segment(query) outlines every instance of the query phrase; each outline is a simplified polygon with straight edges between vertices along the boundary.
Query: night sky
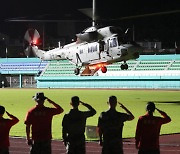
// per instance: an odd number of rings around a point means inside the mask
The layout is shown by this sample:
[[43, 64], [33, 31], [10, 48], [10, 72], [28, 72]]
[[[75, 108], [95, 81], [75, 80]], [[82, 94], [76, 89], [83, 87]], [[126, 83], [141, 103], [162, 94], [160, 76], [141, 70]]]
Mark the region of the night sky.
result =
[[[175, 13], [166, 15], [162, 15], [147, 17], [135, 18], [133, 19], [119, 20], [123, 17], [138, 15], [153, 13], [168, 11], [176, 10], [180, 10], [180, 0], [108, 0], [97, 0], [97, 6], [98, 14], [103, 20], [102, 25], [115, 25], [120, 26], [124, 29], [134, 26], [136, 30], [136, 38], [140, 40], [147, 39], [156, 39], [166, 41], [170, 39], [173, 41], [180, 41], [180, 13]], [[21, 31], [23, 31], [26, 27], [24, 23], [17, 23], [7, 22], [6, 20], [11, 18], [15, 18], [24, 17], [30, 19], [43, 15], [44, 19], [48, 18], [58, 19], [58, 20], [62, 19], [62, 15], [64, 12], [68, 12], [72, 13], [78, 9], [85, 8], [90, 8], [92, 5], [92, 0], [53, 0], [49, 1], [41, 0], [33, 0], [29, 1], [23, 0], [5, 0], [1, 2], [0, 9], [0, 32], [5, 34], [20, 37], [22, 37]], [[82, 23], [85, 27], [88, 24]], [[16, 27], [16, 31], [14, 31], [14, 27]], [[119, 19], [117, 20], [110, 20], [112, 19]], [[77, 15], [75, 19], [78, 19]]]
[[[70, 10], [82, 8], [87, 8], [92, 6], [92, 0], [53, 0], [49, 1], [39, 0], [33, 0], [29, 1], [25, 0], [7, 0], [1, 2], [0, 17], [2, 20], [4, 19], [16, 17], [21, 17], [30, 15], [51, 14], [57, 14], [62, 12], [62, 10]], [[145, 13], [158, 12], [170, 10], [176, 10], [180, 8], [180, 4], [179, 0], [148, 0], [150, 1], [144, 0], [108, 0], [110, 1], [104, 0], [97, 0], [97, 4], [98, 10], [102, 10], [100, 11], [105, 12], [108, 14], [110, 14], [121, 17], [122, 16], [127, 16], [135, 14], [141, 14]]]

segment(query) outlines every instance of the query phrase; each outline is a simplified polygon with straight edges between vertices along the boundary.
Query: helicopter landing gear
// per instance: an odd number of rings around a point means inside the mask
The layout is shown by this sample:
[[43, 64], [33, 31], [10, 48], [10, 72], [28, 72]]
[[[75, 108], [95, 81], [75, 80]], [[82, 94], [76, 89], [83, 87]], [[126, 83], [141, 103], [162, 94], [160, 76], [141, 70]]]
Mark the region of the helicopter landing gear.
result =
[[121, 68], [121, 70], [127, 70], [128, 68], [128, 67], [127, 63], [125, 63], [120, 66]]
[[74, 73], [75, 75], [79, 75], [80, 71], [80, 69], [79, 68], [75, 68]]
[[107, 67], [104, 66], [102, 67], [101, 68], [102, 73], [106, 73], [107, 71]]

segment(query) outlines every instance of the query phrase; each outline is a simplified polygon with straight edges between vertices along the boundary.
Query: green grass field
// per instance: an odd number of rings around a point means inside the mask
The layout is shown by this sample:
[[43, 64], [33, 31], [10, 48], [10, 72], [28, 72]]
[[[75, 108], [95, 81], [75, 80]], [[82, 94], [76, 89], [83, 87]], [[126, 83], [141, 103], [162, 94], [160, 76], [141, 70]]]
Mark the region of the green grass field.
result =
[[[101, 112], [108, 109], [107, 101], [109, 96], [113, 95], [117, 96], [118, 100], [128, 108], [134, 114], [135, 118], [133, 121], [125, 122], [123, 133], [124, 138], [130, 137], [134, 137], [137, 121], [139, 116], [145, 114], [145, 106], [148, 101], [153, 101], [156, 103], [156, 107], [160, 109], [165, 111], [172, 119], [171, 123], [162, 126], [161, 134], [165, 134], [180, 133], [180, 123], [179, 119], [180, 115], [180, 96], [179, 91], [172, 91], [150, 90], [97, 90], [75, 89], [71, 90], [67, 89], [0, 89], [0, 105], [5, 106], [6, 110], [10, 113], [16, 116], [20, 119], [20, 122], [11, 129], [10, 136], [25, 136], [25, 129], [24, 120], [26, 113], [29, 109], [35, 105], [35, 103], [32, 99], [32, 96], [37, 92], [44, 92], [47, 97], [48, 97], [63, 107], [64, 111], [63, 114], [55, 116], [53, 120], [53, 139], [61, 139], [61, 128], [62, 130], [61, 124], [64, 113], [70, 112], [69, 111], [71, 107], [69, 103], [70, 103], [70, 98], [75, 95], [79, 96], [81, 100], [92, 105], [97, 111], [97, 114], [93, 117], [89, 118], [87, 121], [87, 125], [92, 125], [96, 126], [98, 118]], [[80, 110], [86, 110], [86, 108], [80, 105]], [[118, 111], [124, 112], [118, 105], [117, 107]], [[48, 102], [44, 102], [46, 106], [49, 106]], [[156, 111], [154, 115], [159, 115]], [[5, 115], [6, 119], [7, 117], [6, 113]]]

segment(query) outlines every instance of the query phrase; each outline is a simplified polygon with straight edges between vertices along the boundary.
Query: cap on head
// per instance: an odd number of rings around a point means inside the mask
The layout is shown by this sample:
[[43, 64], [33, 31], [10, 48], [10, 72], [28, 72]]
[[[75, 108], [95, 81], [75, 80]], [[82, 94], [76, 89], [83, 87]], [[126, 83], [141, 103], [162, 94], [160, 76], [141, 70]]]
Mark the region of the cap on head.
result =
[[146, 106], [146, 110], [149, 112], [154, 112], [155, 110], [155, 106], [154, 102], [148, 102]]
[[4, 114], [5, 112], [5, 108], [2, 106], [0, 106], [0, 114]]
[[77, 96], [73, 96], [71, 99], [71, 103], [73, 107], [77, 107], [79, 104], [79, 97]]
[[38, 92], [38, 94], [37, 92], [35, 96], [33, 96], [33, 99], [36, 101], [44, 100], [43, 101], [47, 98], [45, 97], [43, 92]]

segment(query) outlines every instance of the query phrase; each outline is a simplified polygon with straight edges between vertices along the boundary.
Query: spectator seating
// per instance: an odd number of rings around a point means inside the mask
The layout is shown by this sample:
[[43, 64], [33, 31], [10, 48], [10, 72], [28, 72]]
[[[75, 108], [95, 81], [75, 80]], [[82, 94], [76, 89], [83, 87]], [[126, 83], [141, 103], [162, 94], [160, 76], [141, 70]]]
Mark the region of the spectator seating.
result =
[[37, 74], [39, 72], [43, 71], [46, 66], [48, 62], [46, 61], [42, 61], [42, 63], [39, 59], [35, 58], [19, 58], [19, 62], [16, 57], [15, 59], [11, 58], [12, 59], [9, 59], [5, 61], [3, 61], [1, 60], [0, 66], [0, 70], [1, 74]]
[[[141, 55], [139, 59], [135, 60], [131, 60], [127, 61], [128, 66], [128, 70], [121, 70], [121, 68], [120, 67], [123, 62], [114, 63], [110, 65], [107, 66], [107, 73], [102, 73], [100, 69], [97, 74], [100, 76], [117, 76], [124, 73], [125, 71], [133, 71], [135, 74], [140, 71], [176, 71], [180, 70], [180, 57], [178, 54], [177, 56], [171, 55]], [[42, 74], [43, 77], [48, 77], [69, 76], [75, 76], [74, 74], [74, 70], [76, 66], [72, 64], [67, 60], [63, 60], [59, 61], [53, 60], [55, 61], [49, 61], [49, 63], [46, 68]], [[81, 69], [81, 70], [82, 71], [84, 68]], [[131, 73], [132, 76], [132, 72]]]
[[47, 66], [46, 70], [42, 73], [42, 76], [48, 76], [46, 77], [51, 76], [74, 76], [74, 73], [75, 65], [71, 64], [70, 62], [66, 60], [57, 61], [53, 60], [55, 61], [50, 61], [48, 65]]

